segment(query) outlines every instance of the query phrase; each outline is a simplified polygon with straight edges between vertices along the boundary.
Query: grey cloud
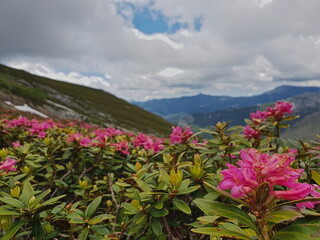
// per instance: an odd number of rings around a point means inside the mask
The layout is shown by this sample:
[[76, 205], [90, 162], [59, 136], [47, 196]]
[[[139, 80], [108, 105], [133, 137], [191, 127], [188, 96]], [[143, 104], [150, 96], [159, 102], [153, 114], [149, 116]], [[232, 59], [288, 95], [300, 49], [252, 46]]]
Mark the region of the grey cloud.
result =
[[[81, 72], [96, 72], [110, 75], [110, 87], [105, 90], [127, 99], [143, 100], [144, 96], [155, 97], [170, 97], [183, 94], [196, 94], [200, 92], [216, 94], [221, 92], [233, 95], [259, 93], [293, 79], [316, 79], [320, 74], [320, 46], [315, 43], [320, 37], [319, 23], [320, 19], [318, 12], [320, 5], [320, 0], [275, 0], [261, 8], [252, 0], [221, 1], [217, 0], [185, 0], [182, 6], [181, 0], [155, 0], [152, 7], [163, 12], [166, 16], [190, 25], [197, 18], [203, 18], [201, 31], [190, 28], [187, 35], [181, 31], [168, 36], [173, 42], [184, 46], [178, 50], [161, 40], [150, 40], [138, 39], [132, 31], [133, 27], [129, 20], [124, 19], [117, 13], [116, 4], [123, 0], [99, 0], [95, 1], [79, 0], [58, 0], [52, 1], [30, 0], [3, 0], [0, 4], [0, 62], [17, 63], [42, 64], [58, 71], [62, 69]], [[166, 68], [174, 68], [184, 71], [173, 77], [166, 77], [157, 75]], [[127, 0], [139, 5], [148, 4], [149, 0]], [[263, 61], [256, 63], [259, 56]], [[105, 87], [97, 83], [95, 87]]]

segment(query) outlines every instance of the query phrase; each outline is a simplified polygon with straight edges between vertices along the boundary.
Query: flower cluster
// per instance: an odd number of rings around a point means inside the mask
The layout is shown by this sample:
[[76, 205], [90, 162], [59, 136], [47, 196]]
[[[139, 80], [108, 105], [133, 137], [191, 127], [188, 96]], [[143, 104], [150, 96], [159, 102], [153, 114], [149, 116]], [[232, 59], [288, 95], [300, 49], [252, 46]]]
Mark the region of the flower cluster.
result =
[[170, 135], [170, 140], [172, 144], [181, 143], [186, 143], [193, 134], [193, 133], [188, 126], [183, 130], [184, 129], [178, 126], [176, 127], [172, 127], [172, 133]]
[[[39, 138], [43, 139], [52, 137], [52, 129], [56, 129], [57, 134], [65, 133], [63, 135], [67, 143], [76, 145], [84, 148], [91, 147], [98, 147], [102, 149], [108, 147], [113, 151], [113, 150], [124, 155], [129, 155], [134, 150], [139, 150], [143, 149], [147, 150], [153, 150], [154, 154], [164, 149], [163, 143], [164, 139], [151, 136], [141, 133], [134, 133], [125, 131], [111, 127], [105, 128], [101, 128], [84, 123], [80, 125], [74, 121], [69, 121], [65, 123], [57, 123], [49, 119], [45, 120], [39, 120], [35, 119], [29, 120], [28, 118], [21, 116], [12, 119], [8, 118], [1, 121], [3, 128], [2, 132], [7, 134], [11, 132], [23, 130], [27, 136], [34, 138]], [[176, 130], [172, 135], [176, 134], [176, 139], [181, 138], [183, 143], [185, 138], [189, 138], [193, 133], [189, 134], [190, 130], [186, 128], [186, 131], [182, 132], [180, 137]], [[18, 139], [20, 140], [12, 143], [12, 147], [17, 148], [23, 146], [23, 139]]]
[[255, 113], [250, 113], [250, 118], [253, 124], [252, 126], [248, 125], [246, 125], [243, 132], [246, 138], [251, 139], [259, 139], [261, 136], [260, 128], [262, 124], [264, 124], [268, 119], [273, 122], [276, 121], [281, 121], [286, 113], [291, 114], [292, 112], [293, 106], [290, 102], [279, 101], [274, 104], [274, 107], [268, 107], [265, 111], [261, 111], [259, 110]]
[[12, 120], [7, 119], [3, 122], [6, 123], [7, 130], [17, 127], [22, 127], [29, 131], [30, 132], [30, 136], [36, 136], [40, 138], [45, 138], [46, 136], [46, 130], [50, 129], [56, 126], [59, 126], [53, 120], [49, 119], [42, 121], [35, 119], [30, 120], [25, 117], [21, 116], [20, 116], [16, 119], [10, 119]]
[[[267, 182], [270, 187], [270, 193], [275, 199], [296, 200], [303, 199], [308, 196], [315, 197], [320, 197], [320, 193], [318, 187], [305, 183], [299, 183], [297, 181], [304, 170], [302, 169], [292, 169], [291, 164], [295, 159], [294, 157], [288, 154], [275, 154], [270, 156], [268, 153], [262, 153], [255, 149], [248, 149], [240, 151], [240, 159], [237, 163], [238, 167], [231, 164], [227, 164], [228, 168], [221, 172], [224, 178], [220, 183], [218, 187], [224, 190], [231, 189], [231, 195], [236, 198], [244, 197], [247, 198], [252, 198], [251, 193], [261, 184]], [[297, 204], [298, 207], [313, 207], [318, 202], [306, 202]], [[279, 191], [275, 191], [275, 186], [280, 186], [288, 188], [288, 190]]]

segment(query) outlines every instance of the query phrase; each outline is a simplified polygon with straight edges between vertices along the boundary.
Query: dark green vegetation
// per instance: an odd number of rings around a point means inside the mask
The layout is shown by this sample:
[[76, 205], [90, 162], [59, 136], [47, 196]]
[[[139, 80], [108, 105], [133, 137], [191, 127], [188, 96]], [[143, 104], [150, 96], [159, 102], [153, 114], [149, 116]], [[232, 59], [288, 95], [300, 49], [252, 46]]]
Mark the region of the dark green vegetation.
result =
[[9, 101], [16, 105], [22, 105], [25, 103], [43, 113], [55, 119], [74, 119], [96, 124], [102, 126], [116, 126], [120, 128], [135, 131], [139, 131], [161, 135], [170, 133], [171, 124], [161, 118], [104, 91], [64, 82], [54, 80], [34, 75], [24, 71], [14, 69], [0, 64], [0, 104], [7, 107], [3, 101]]

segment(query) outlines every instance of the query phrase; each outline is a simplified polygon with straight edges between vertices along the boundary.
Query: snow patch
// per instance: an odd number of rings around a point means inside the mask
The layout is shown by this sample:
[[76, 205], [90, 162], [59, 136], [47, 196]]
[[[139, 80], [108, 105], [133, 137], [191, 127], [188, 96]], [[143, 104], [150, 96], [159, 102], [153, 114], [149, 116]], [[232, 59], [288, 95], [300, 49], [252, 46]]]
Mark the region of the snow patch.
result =
[[42, 117], [47, 118], [48, 116], [40, 112], [35, 109], [32, 108], [26, 104], [22, 105], [15, 105], [13, 104], [9, 101], [5, 101], [5, 102], [7, 105], [12, 106], [17, 109], [21, 111], [28, 112], [35, 114]]

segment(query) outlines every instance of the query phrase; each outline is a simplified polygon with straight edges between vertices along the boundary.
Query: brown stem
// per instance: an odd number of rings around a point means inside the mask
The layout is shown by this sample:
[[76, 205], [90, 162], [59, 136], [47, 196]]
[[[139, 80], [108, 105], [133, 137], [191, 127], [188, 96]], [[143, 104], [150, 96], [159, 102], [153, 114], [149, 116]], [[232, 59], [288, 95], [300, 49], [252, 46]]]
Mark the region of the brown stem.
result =
[[175, 240], [175, 238], [171, 231], [166, 218], [164, 217], [162, 217], [162, 218], [164, 225], [166, 231], [168, 235], [168, 239], [171, 240]]
[[85, 166], [83, 171], [79, 177], [78, 176], [77, 182], [83, 177], [85, 173], [89, 172], [92, 168], [93, 167], [91, 167], [87, 169], [86, 166]]
[[[117, 202], [114, 191], [112, 185], [113, 181], [112, 183], [112, 175], [110, 172], [108, 175], [109, 188], [111, 195], [112, 200], [114, 203], [116, 207], [115, 214], [116, 215], [118, 215], [119, 210], [120, 212], [121, 205]], [[114, 223], [112, 227], [112, 231], [116, 230], [115, 229], [116, 221], [118, 220], [114, 219]]]

